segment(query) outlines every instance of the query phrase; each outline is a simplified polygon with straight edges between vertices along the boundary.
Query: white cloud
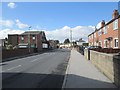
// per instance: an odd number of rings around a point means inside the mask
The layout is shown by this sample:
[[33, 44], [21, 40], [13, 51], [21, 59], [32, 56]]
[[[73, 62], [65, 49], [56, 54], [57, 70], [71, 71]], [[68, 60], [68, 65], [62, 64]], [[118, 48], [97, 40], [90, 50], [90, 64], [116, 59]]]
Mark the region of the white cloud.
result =
[[96, 27], [98, 30], [101, 26], [101, 22], [99, 22]]
[[[88, 39], [88, 34], [92, 33], [94, 30], [94, 26], [77, 26], [73, 28], [66, 26], [65, 26], [62, 28], [50, 31], [37, 29], [33, 29], [30, 31], [45, 31], [46, 36], [48, 40], [50, 39], [59, 40], [61, 42], [65, 42], [63, 41], [67, 38], [70, 38], [70, 30], [72, 30], [72, 34], [73, 40], [80, 40], [78, 39], [83, 38], [86, 42]], [[16, 30], [7, 29], [3, 30], [0, 30], [0, 35], [1, 33], [0, 38], [4, 38], [7, 37], [8, 34], [20, 34], [24, 32], [25, 31], [20, 30]]]
[[9, 36], [7, 35], [9, 34], [20, 34], [24, 32], [25, 31], [20, 30], [16, 30], [8, 29], [3, 29], [5, 30], [0, 30], [0, 39], [4, 39]]
[[10, 3], [8, 3], [8, 7], [12, 8], [12, 9], [16, 7], [16, 4], [12, 2]]
[[88, 35], [94, 31], [95, 29], [95, 27], [93, 26], [77, 26], [73, 28], [66, 26], [63, 27], [59, 29], [53, 30], [52, 31], [44, 30], [33, 29], [30, 31], [36, 31], [36, 30], [40, 31], [44, 31], [48, 40], [50, 39], [59, 40], [60, 42], [64, 42], [65, 39], [68, 38], [70, 39], [70, 30], [72, 30], [72, 35], [73, 41], [78, 40], [81, 38], [82, 38], [86, 41], [88, 41]]
[[28, 25], [21, 22], [19, 21], [21, 20], [16, 19], [18, 20], [14, 20], [16, 21], [16, 25], [21, 29], [29, 27]]
[[0, 20], [0, 25], [6, 27], [12, 27], [14, 23], [12, 20]]
[[88, 38], [88, 34], [89, 34], [95, 30], [94, 27], [95, 26], [77, 26], [73, 28], [67, 27], [69, 26], [64, 26], [63, 28], [54, 30], [52, 31], [48, 31], [44, 30], [46, 35], [47, 39], [57, 39], [61, 41], [59, 42], [65, 42], [63, 41], [67, 38], [70, 38], [70, 30], [72, 30], [72, 34], [73, 40], [77, 40], [81, 38], [83, 38], [86, 42]]

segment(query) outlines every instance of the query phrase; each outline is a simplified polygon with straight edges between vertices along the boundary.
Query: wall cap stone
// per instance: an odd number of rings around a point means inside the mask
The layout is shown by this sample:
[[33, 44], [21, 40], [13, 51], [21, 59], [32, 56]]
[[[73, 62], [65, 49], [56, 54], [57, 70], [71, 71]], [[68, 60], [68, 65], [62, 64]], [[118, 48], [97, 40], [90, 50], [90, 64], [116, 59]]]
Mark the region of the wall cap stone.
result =
[[118, 55], [114, 53], [115, 54], [112, 54], [104, 53], [92, 50], [89, 51], [92, 52], [93, 52], [104, 55], [111, 56], [113, 57], [114, 55]]

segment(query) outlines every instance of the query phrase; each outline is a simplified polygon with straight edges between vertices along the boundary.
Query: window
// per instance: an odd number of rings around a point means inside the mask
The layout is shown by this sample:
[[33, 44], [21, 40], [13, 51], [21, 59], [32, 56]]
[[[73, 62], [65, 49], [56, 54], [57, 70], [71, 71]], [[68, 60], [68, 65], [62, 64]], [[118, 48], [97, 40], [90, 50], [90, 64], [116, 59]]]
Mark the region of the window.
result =
[[114, 39], [114, 47], [117, 48], [118, 48], [118, 39]]
[[114, 31], [116, 29], [118, 29], [118, 19], [116, 19], [113, 23], [113, 27]]
[[99, 36], [102, 35], [102, 31], [101, 28], [98, 32]]
[[21, 40], [24, 40], [24, 36], [21, 36]]
[[104, 40], [104, 48], [107, 48], [107, 40]]
[[104, 30], [104, 34], [108, 33], [107, 32], [107, 27], [105, 25]]
[[32, 39], [35, 40], [35, 36], [33, 34]]

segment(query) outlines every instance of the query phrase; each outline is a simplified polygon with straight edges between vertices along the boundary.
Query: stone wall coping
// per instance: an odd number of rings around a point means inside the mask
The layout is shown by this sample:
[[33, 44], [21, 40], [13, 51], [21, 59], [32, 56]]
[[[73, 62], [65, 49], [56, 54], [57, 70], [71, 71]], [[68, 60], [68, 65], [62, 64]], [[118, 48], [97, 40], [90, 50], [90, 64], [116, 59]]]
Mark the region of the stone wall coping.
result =
[[92, 50], [89, 51], [92, 52], [98, 53], [102, 55], [112, 56], [113, 57], [114, 55], [118, 55], [114, 53], [112, 54], [108, 53], [110, 54], [106, 53], [104, 53]]

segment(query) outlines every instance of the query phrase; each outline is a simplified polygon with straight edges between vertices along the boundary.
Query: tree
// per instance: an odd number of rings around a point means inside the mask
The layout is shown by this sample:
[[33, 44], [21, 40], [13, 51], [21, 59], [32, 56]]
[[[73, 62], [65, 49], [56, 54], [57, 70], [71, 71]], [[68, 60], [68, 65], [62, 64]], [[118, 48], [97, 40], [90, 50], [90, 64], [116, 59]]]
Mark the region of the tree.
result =
[[59, 40], [56, 40], [56, 44], [59, 44]]
[[70, 43], [70, 41], [67, 37], [67, 40], [66, 38], [64, 42], [65, 44]]

